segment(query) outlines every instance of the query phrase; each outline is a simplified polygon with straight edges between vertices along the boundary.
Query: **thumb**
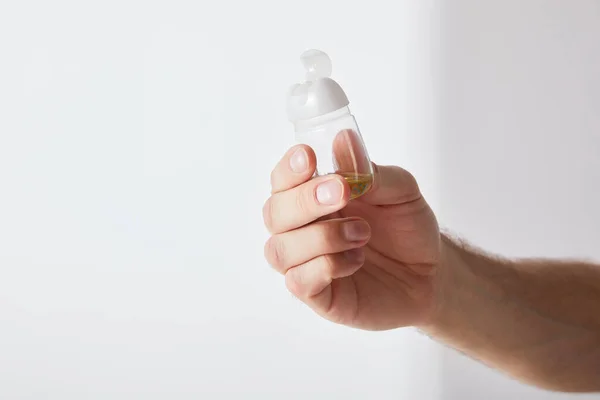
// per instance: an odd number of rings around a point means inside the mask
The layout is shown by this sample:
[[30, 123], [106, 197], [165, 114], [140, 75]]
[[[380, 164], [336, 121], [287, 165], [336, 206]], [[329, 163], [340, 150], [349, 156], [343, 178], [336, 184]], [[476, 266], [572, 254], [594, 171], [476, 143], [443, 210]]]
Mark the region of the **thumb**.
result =
[[[372, 188], [362, 196], [358, 197], [358, 200], [375, 205], [387, 205], [407, 203], [421, 198], [420, 190], [415, 179], [408, 171], [396, 166], [381, 166], [371, 163], [374, 171], [374, 180]], [[333, 146], [334, 164], [338, 173], [342, 174], [347, 173], [358, 174], [370, 172], [369, 164], [370, 162], [360, 135], [355, 131], [346, 129], [339, 132], [334, 139]]]
[[391, 205], [408, 203], [418, 200], [422, 197], [416, 180], [411, 173], [398, 166], [382, 166], [372, 163], [374, 172], [374, 180], [372, 188], [365, 194], [356, 200], [375, 205]]

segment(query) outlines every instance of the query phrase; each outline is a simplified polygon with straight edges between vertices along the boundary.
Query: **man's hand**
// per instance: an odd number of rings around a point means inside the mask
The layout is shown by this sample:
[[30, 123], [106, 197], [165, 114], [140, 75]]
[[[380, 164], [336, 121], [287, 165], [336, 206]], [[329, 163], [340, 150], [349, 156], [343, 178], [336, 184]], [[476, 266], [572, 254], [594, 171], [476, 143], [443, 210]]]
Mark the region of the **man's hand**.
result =
[[412, 325], [457, 349], [524, 382], [557, 391], [581, 392], [600, 391], [600, 266], [588, 263], [545, 260], [503, 260], [454, 242], [440, 233], [433, 213], [421, 195], [413, 177], [400, 167], [375, 166], [375, 181], [370, 192], [350, 202], [349, 187], [342, 177], [333, 175], [311, 179], [315, 170], [315, 155], [307, 146], [295, 146], [283, 158], [271, 174], [273, 193], [264, 206], [264, 222], [273, 235], [265, 245], [265, 257], [284, 277], [289, 290], [323, 317], [335, 322], [367, 330], [382, 330]]
[[272, 192], [263, 209], [264, 221], [272, 235], [265, 245], [265, 255], [270, 264], [284, 276], [288, 289], [320, 315], [334, 322], [368, 330], [385, 330], [404, 326], [424, 324], [432, 314], [434, 303], [433, 279], [440, 260], [440, 236], [435, 216], [421, 195], [415, 179], [406, 171], [398, 167], [376, 166], [373, 188], [366, 194], [350, 202], [349, 186], [341, 176], [333, 175], [312, 179], [316, 163], [314, 152], [308, 146], [298, 145], [289, 150], [275, 168], [271, 176]]

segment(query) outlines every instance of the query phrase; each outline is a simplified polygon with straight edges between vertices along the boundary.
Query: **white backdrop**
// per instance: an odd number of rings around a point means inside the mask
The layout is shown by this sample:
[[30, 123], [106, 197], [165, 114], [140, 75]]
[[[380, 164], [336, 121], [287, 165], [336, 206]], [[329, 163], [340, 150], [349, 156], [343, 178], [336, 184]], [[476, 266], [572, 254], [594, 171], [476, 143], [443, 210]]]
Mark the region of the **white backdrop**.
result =
[[414, 172], [443, 225], [454, 229], [481, 246], [510, 255], [597, 256], [599, 153], [600, 6], [595, 0], [425, 1], [306, 1], [299, 3], [271, 0], [214, 2], [188, 1], [144, 1], [60, 2], [5, 1], [0, 3], [0, 399], [301, 399], [568, 399], [522, 386], [438, 346], [410, 329], [383, 333], [365, 333], [322, 322], [286, 292], [281, 278], [264, 263], [262, 252], [267, 235], [262, 225], [261, 207], [269, 192], [269, 170], [293, 141], [284, 111], [284, 91], [303, 75], [297, 56], [306, 48], [319, 47], [332, 55], [335, 75], [347, 91], [373, 159], [382, 164], [400, 164]]
[[0, 10], [0, 399], [190, 399], [253, 398], [268, 399], [323, 398], [432, 399], [439, 398], [437, 346], [411, 330], [375, 334], [349, 330], [320, 320], [288, 294], [281, 279], [263, 261], [263, 244], [267, 237], [261, 221], [261, 206], [269, 193], [269, 170], [292, 142], [292, 131], [284, 116], [284, 92], [303, 75], [297, 56], [307, 48], [318, 47], [332, 55], [335, 75], [347, 91], [374, 161], [404, 165], [415, 173], [434, 208], [438, 205], [435, 44], [438, 10], [433, 1], [289, 2], [272, 0], [207, 2], [130, 0], [97, 2], [57, 1], [3, 1]]

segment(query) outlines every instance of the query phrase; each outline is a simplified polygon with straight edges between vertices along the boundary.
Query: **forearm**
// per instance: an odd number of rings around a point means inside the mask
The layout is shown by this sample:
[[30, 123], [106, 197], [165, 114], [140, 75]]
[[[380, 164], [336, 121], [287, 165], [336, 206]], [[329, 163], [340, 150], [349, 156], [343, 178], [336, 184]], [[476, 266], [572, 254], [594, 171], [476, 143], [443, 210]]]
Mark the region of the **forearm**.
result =
[[431, 335], [471, 356], [520, 380], [552, 390], [576, 392], [589, 391], [600, 391], [600, 267], [593, 264], [527, 260], [515, 261], [497, 260], [461, 246], [443, 237], [443, 264], [437, 277], [438, 303], [431, 322], [422, 328]]

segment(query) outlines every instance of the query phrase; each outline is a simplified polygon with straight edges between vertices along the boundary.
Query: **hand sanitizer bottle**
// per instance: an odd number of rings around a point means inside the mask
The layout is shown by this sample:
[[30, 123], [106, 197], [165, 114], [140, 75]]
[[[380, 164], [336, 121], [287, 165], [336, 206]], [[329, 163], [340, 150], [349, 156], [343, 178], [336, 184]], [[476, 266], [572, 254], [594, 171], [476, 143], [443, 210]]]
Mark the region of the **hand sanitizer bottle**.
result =
[[317, 162], [316, 175], [339, 174], [348, 181], [351, 191], [351, 200], [367, 193], [373, 183], [373, 168], [357, 124], [348, 106], [349, 100], [340, 85], [330, 77], [332, 70], [331, 60], [326, 53], [318, 50], [308, 50], [301, 55], [301, 61], [306, 71], [305, 82], [290, 87], [287, 100], [287, 110], [288, 118], [294, 125], [296, 141], [309, 146], [315, 151]]

